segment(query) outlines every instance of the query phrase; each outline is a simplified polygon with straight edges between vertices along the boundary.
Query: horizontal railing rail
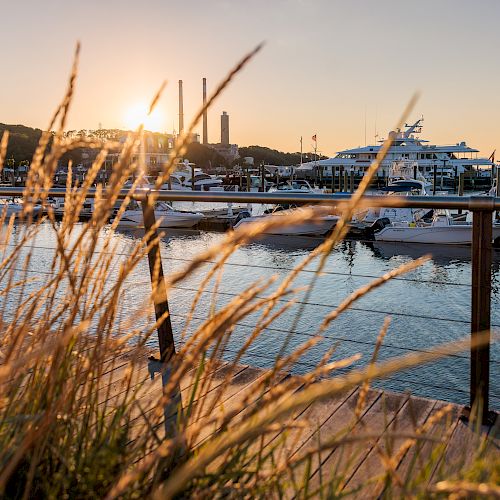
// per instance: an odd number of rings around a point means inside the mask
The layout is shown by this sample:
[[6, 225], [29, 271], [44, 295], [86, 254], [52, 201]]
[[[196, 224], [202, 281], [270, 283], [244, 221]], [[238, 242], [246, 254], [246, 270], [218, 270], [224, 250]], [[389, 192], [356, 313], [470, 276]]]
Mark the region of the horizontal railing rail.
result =
[[[129, 196], [136, 200], [141, 201], [145, 200], [149, 195], [154, 194], [158, 200], [165, 201], [222, 202], [235, 203], [276, 204], [282, 203], [305, 204], [315, 204], [341, 202], [349, 201], [352, 194], [288, 193], [280, 193], [208, 191], [178, 191], [137, 189], [132, 195], [129, 190], [121, 190], [118, 194], [119, 200]], [[404, 208], [441, 208], [469, 210], [484, 210], [489, 211], [500, 210], [500, 197], [484, 196], [429, 196], [367, 195], [362, 197], [363, 202], [368, 205], [372, 203], [377, 206], [396, 206]], [[25, 187], [0, 187], [0, 196], [21, 197], [25, 194]], [[52, 188], [45, 192], [49, 197], [64, 197], [66, 188]], [[97, 190], [89, 189], [85, 195], [90, 198], [94, 198], [97, 194]], [[106, 190], [99, 192], [105, 196]]]

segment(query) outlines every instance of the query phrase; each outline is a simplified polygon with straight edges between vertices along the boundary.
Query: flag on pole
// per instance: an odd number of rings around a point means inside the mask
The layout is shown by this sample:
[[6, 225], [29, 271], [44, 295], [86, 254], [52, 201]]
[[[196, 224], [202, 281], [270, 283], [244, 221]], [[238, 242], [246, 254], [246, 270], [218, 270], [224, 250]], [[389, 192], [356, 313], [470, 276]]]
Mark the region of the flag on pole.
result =
[[317, 135], [316, 134], [312, 136], [312, 140], [316, 142], [317, 142]]

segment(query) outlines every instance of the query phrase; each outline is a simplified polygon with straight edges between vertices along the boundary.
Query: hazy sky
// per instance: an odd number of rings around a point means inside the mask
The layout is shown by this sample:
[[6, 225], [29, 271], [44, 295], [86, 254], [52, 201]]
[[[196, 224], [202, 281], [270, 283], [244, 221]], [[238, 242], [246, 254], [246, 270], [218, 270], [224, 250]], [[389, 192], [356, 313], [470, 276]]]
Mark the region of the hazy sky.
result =
[[365, 113], [368, 144], [374, 142], [375, 124], [381, 137], [386, 137], [414, 90], [422, 93], [411, 120], [425, 115], [423, 136], [435, 143], [449, 144], [464, 140], [487, 155], [500, 144], [500, 0], [419, 0], [414, 2], [385, 0], [186, 0], [182, 1], [158, 0], [34, 0], [0, 1], [3, 22], [0, 32], [2, 71], [0, 99], [0, 122], [24, 124], [44, 128], [64, 91], [76, 40], [83, 42], [78, 86], [69, 122], [69, 128], [126, 127], [129, 110], [141, 102], [148, 102], [164, 78], [170, 82], [161, 101], [162, 129], [170, 132], [178, 124], [177, 80], [184, 80], [185, 120], [189, 119], [201, 103], [201, 78], [206, 76], [210, 91], [240, 57], [263, 39], [267, 42], [263, 51], [239, 76], [209, 112], [209, 141], [220, 141], [220, 112], [225, 109], [230, 115], [231, 141], [242, 145], [259, 144], [289, 151], [299, 150], [299, 137], [304, 135], [304, 150], [311, 149], [311, 136], [317, 133], [319, 149], [326, 154], [365, 143]]

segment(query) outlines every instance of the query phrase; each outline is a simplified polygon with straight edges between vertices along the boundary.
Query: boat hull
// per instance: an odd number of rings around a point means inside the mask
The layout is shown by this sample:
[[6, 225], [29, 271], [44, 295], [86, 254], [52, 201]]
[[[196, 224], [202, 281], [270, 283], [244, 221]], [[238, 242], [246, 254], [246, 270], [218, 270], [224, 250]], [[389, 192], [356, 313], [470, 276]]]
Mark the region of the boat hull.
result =
[[[197, 213], [169, 212], [155, 211], [155, 218], [160, 228], [190, 228], [197, 224], [203, 217], [203, 214]], [[144, 227], [142, 211], [125, 211], [118, 224], [118, 227], [127, 228], [140, 228]]]
[[[320, 236], [325, 234], [334, 228], [339, 218], [335, 216], [327, 216], [315, 221], [309, 221], [292, 225], [282, 225], [270, 228], [263, 231], [264, 234], [275, 235], [290, 236], [294, 235], [299, 236]], [[247, 224], [268, 220], [268, 218], [281, 218], [284, 216], [278, 215], [267, 215], [265, 216], [259, 216], [249, 217], [241, 220], [234, 228], [235, 229], [239, 228]]]
[[[472, 225], [451, 225], [442, 227], [431, 226], [423, 227], [398, 227], [388, 226], [382, 229], [374, 235], [376, 241], [404, 242], [415, 243], [438, 244], [453, 244], [457, 245], [464, 244], [471, 244], [472, 240]], [[500, 237], [500, 225], [493, 227], [493, 241]]]

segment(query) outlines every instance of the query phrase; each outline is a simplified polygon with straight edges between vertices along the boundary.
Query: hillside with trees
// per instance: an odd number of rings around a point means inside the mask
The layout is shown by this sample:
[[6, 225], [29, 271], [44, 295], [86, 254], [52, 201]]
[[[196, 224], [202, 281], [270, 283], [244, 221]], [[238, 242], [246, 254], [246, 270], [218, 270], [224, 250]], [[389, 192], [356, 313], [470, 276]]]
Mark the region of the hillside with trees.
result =
[[[300, 152], [290, 153], [283, 152], [263, 146], [252, 145], [247, 147], [239, 147], [240, 160], [245, 157], [253, 157], [256, 165], [263, 163], [271, 165], [296, 165], [300, 163]], [[313, 159], [311, 154], [303, 153], [303, 162], [312, 161]], [[322, 156], [319, 158], [327, 158]]]
[[6, 159], [14, 158], [17, 164], [18, 163], [31, 160], [42, 133], [40, 129], [33, 128], [20, 125], [8, 125], [0, 123], [0, 138], [7, 129], [9, 132], [9, 139], [7, 147]]
[[[6, 159], [14, 158], [16, 164], [26, 161], [30, 161], [40, 138], [42, 131], [38, 129], [19, 125], [0, 124], [0, 137], [6, 129], [10, 132]], [[253, 157], [256, 165], [262, 163], [274, 165], [295, 165], [300, 163], [300, 152], [288, 153], [261, 146], [253, 145], [239, 148], [240, 159], [236, 160], [235, 164], [240, 163], [243, 157]], [[226, 161], [214, 150], [199, 143], [190, 143], [184, 156], [201, 168], [212, 168], [221, 165], [226, 165]], [[116, 129], [101, 129], [99, 130], [72, 130], [65, 133], [66, 137], [76, 137], [80, 136], [105, 140], [119, 140], [129, 132]], [[74, 164], [89, 164], [95, 156], [95, 152], [91, 150], [75, 150], [63, 156], [64, 163], [71, 159]], [[304, 163], [313, 159], [304, 153], [303, 158]], [[165, 136], [167, 135], [147, 132], [153, 136]]]

